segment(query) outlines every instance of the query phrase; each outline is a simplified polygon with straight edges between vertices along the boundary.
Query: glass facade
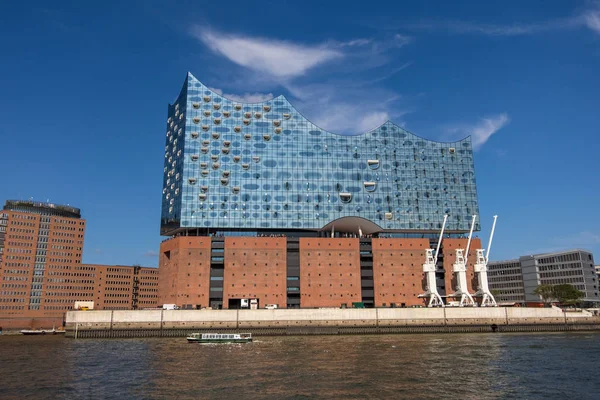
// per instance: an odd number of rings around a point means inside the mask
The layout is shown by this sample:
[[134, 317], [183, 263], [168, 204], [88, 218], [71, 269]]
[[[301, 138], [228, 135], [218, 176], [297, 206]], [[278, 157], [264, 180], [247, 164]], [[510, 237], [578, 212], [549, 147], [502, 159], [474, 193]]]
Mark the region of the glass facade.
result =
[[363, 134], [352, 136], [335, 134], [321, 129], [305, 118], [282, 96], [261, 103], [245, 104], [230, 100], [212, 91], [189, 73], [177, 101], [168, 108], [161, 218], [161, 233], [169, 235], [183, 229], [259, 230], [264, 229], [295, 230], [320, 230], [330, 222], [346, 217], [358, 217], [372, 222], [383, 232], [426, 232], [439, 231], [445, 213], [449, 215], [446, 229], [450, 232], [468, 232], [472, 214], [479, 215], [471, 138], [451, 143], [440, 143], [421, 138], [389, 122]]

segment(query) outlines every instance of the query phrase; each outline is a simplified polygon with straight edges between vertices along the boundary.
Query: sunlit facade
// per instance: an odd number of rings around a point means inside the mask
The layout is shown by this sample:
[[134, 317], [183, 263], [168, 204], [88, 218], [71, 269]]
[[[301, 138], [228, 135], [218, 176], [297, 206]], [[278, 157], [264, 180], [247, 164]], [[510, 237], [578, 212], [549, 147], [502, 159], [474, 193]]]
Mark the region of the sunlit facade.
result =
[[444, 214], [450, 215], [446, 230], [451, 233], [467, 232], [470, 227], [471, 216], [478, 213], [478, 205], [471, 138], [451, 143], [434, 142], [417, 136], [390, 122], [363, 134], [353, 136], [341, 135], [325, 131], [308, 120], [282, 96], [261, 103], [245, 104], [228, 99], [213, 92], [189, 73], [176, 103], [169, 105], [166, 136], [161, 221], [161, 233], [167, 235], [200, 229], [204, 232], [255, 231], [268, 230], [284, 231], [297, 230], [314, 231], [339, 229], [368, 234], [380, 232], [418, 233], [439, 231]]
[[[161, 234], [172, 237], [160, 243], [159, 302], [190, 308], [238, 308], [253, 301], [259, 308], [276, 305], [281, 308], [358, 306], [373, 307], [422, 305], [426, 284], [423, 272], [426, 250], [436, 243], [445, 213], [449, 216], [435, 283], [440, 294], [453, 293], [452, 264], [456, 259], [455, 249], [466, 247], [465, 233], [478, 209], [472, 145], [470, 138], [450, 143], [439, 143], [419, 137], [390, 122], [362, 134], [351, 136], [327, 132], [309, 121], [282, 96], [254, 104], [245, 104], [220, 96], [188, 73], [179, 97], [168, 109], [162, 195]], [[473, 255], [468, 266], [468, 278], [473, 279]], [[482, 247], [478, 239], [473, 239], [472, 247]]]

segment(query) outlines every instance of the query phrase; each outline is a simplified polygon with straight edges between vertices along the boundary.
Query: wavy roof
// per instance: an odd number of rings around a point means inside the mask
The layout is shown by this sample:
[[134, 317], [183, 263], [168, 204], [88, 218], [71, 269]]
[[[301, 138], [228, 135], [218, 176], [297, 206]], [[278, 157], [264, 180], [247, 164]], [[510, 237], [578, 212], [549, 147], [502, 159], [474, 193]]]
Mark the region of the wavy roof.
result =
[[460, 143], [466, 141], [470, 141], [471, 135], [455, 141], [438, 141], [429, 139], [411, 132], [389, 120], [367, 131], [355, 134], [343, 134], [329, 131], [321, 127], [309, 119], [301, 112], [283, 95], [274, 96], [270, 99], [259, 102], [251, 103], [243, 103], [219, 94], [212, 90], [200, 81], [190, 72], [188, 72], [186, 81], [190, 79], [201, 85], [203, 89], [210, 92], [212, 96], [225, 100], [234, 104], [241, 104], [245, 107], [257, 106], [262, 107], [278, 100], [283, 101], [305, 120], [316, 128], [328, 134], [350, 137], [364, 135], [368, 134], [385, 126], [389, 127], [392, 126], [400, 130], [417, 138], [437, 143]]

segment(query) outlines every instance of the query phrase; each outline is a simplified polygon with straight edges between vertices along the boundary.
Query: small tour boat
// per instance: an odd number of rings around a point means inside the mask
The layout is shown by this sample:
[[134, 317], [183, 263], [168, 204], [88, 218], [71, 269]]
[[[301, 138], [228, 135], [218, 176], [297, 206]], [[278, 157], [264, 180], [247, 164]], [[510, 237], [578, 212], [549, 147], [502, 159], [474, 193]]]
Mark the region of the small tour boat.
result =
[[39, 329], [25, 330], [21, 330], [20, 333], [24, 335], [35, 335], [56, 334], [63, 334], [66, 332], [63, 330], [57, 330], [53, 328], [54, 329]]
[[193, 333], [186, 338], [189, 343], [245, 343], [252, 342], [252, 337], [251, 333], [230, 334], [208, 333]]

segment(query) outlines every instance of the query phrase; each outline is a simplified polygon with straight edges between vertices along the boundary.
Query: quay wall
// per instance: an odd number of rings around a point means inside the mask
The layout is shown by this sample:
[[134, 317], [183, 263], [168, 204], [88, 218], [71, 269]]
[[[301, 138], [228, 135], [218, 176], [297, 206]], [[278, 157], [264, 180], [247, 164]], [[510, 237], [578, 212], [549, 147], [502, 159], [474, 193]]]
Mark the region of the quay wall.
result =
[[290, 335], [313, 334], [431, 332], [459, 332], [526, 331], [600, 330], [600, 317], [595, 317], [587, 311], [565, 312], [558, 308], [399, 308], [343, 309], [325, 309], [223, 310], [151, 310], [129, 311], [71, 311], [66, 313], [66, 325], [67, 337], [136, 337], [159, 336], [183, 336], [196, 331], [213, 332], [249, 331], [257, 335]]

